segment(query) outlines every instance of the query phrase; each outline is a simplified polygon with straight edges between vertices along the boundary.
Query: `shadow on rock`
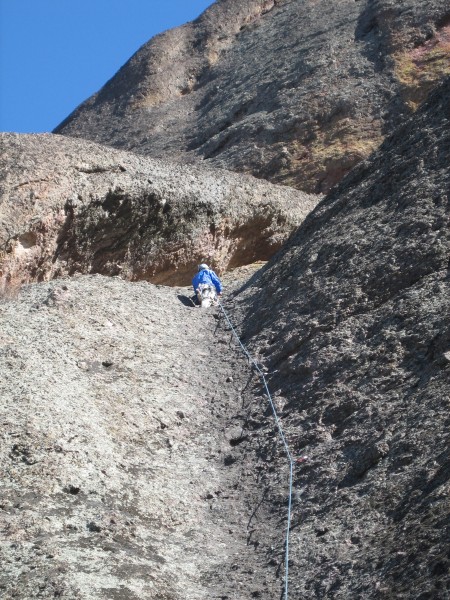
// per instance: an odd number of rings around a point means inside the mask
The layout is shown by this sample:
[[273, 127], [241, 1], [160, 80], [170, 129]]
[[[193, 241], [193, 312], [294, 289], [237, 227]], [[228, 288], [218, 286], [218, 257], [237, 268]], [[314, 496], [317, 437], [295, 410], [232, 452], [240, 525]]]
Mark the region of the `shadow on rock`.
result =
[[178, 294], [177, 297], [180, 302], [185, 306], [192, 308], [194, 308], [197, 306], [196, 305], [193, 299], [190, 297], [184, 295]]

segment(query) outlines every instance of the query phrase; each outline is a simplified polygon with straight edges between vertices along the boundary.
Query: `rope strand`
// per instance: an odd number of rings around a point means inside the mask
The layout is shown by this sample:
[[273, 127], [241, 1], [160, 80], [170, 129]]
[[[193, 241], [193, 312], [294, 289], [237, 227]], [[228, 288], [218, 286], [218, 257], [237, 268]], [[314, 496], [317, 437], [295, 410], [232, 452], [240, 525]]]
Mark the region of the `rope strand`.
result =
[[289, 485], [288, 508], [286, 536], [285, 549], [285, 573], [284, 600], [288, 600], [289, 584], [289, 538], [291, 522], [292, 504], [293, 480], [294, 461], [287, 442], [286, 437], [279, 418], [270, 392], [267, 383], [264, 373], [254, 358], [250, 354], [238, 335], [227, 314], [222, 304], [219, 299], [218, 304], [228, 324], [243, 352], [251, 364], [253, 364], [261, 379], [271, 407], [280, 436], [282, 440], [289, 463]]

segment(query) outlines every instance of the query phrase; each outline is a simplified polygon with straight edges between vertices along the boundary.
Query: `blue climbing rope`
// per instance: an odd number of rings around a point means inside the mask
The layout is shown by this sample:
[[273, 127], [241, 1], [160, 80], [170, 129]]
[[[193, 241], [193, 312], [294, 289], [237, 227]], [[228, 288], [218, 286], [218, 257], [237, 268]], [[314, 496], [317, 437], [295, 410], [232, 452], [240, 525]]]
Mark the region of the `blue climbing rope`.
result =
[[280, 436], [282, 440], [289, 463], [289, 485], [288, 508], [285, 548], [285, 575], [284, 600], [288, 600], [289, 584], [289, 538], [291, 522], [293, 487], [293, 479], [294, 461], [287, 442], [285, 434], [276, 410], [264, 373], [254, 358], [250, 354], [238, 335], [227, 314], [221, 302], [218, 301], [219, 306], [230, 328], [243, 352], [258, 373], [261, 379], [271, 407]]

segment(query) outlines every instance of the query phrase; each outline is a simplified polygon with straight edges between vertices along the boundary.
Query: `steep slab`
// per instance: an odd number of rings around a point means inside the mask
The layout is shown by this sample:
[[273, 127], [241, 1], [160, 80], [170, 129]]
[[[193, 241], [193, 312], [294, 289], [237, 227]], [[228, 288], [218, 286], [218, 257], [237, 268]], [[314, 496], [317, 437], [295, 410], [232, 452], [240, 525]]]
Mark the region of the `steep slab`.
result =
[[271, 185], [249, 176], [184, 166], [137, 156], [81, 140], [54, 135], [1, 134], [0, 229], [0, 273], [3, 284], [46, 279], [66, 274], [87, 273], [119, 274], [126, 279], [145, 279], [157, 283], [188, 284], [199, 262], [209, 261], [219, 272], [258, 260], [268, 260], [317, 202], [317, 198], [284, 187]]
[[297, 470], [295, 516], [292, 534], [292, 574], [293, 598], [352, 598], [447, 599], [449, 580], [449, 507], [450, 291], [449, 166], [450, 144], [449, 109], [450, 83], [448, 79], [413, 118], [392, 135], [372, 158], [358, 167], [315, 209], [278, 255], [236, 297], [235, 317], [242, 325], [243, 335], [265, 363], [294, 454], [309, 454], [311, 461]]
[[101, 90], [78, 107], [55, 131], [67, 135], [86, 138], [154, 157], [170, 157], [186, 162], [204, 159], [211, 165], [249, 173], [279, 183], [290, 185], [309, 192], [326, 192], [354, 166], [378, 147], [385, 135], [420, 103], [442, 77], [450, 72], [450, 11], [447, 0], [359, 0], [218, 0], [195, 21], [157, 36], [144, 45]]
[[[194, 600], [258, 598], [269, 600], [279, 594], [282, 532], [265, 505], [260, 473], [265, 463], [256, 456], [265, 435], [260, 422], [258, 431], [244, 433], [246, 410], [262, 418], [261, 397], [252, 402], [254, 391], [244, 364], [237, 363], [227, 334], [217, 327], [213, 314], [186, 305], [185, 290], [98, 276], [80, 277], [24, 286], [16, 300], [0, 303], [0, 410], [2, 429], [0, 440], [0, 556], [0, 596], [6, 600], [40, 598], [126, 600]], [[259, 539], [273, 549], [271, 554], [259, 549]]]

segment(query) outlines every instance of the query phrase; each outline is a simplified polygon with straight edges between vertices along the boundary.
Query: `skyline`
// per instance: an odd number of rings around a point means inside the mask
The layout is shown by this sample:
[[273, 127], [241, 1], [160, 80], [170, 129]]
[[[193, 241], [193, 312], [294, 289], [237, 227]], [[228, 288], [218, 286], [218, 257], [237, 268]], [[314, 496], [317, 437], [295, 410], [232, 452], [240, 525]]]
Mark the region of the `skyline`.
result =
[[181, 0], [168, 0], [163, 4], [155, 1], [129, 0], [126, 4], [121, 0], [80, 0], [76, 4], [58, 0], [0, 0], [0, 130], [22, 133], [50, 132], [86, 99], [99, 90], [142, 45], [157, 34], [195, 19], [213, 2], [209, 0], [190, 0], [189, 4]]

